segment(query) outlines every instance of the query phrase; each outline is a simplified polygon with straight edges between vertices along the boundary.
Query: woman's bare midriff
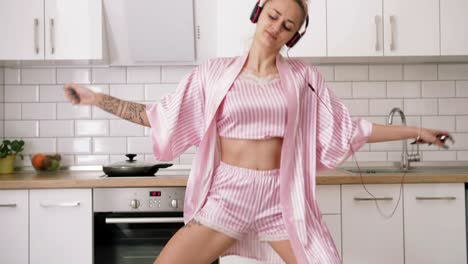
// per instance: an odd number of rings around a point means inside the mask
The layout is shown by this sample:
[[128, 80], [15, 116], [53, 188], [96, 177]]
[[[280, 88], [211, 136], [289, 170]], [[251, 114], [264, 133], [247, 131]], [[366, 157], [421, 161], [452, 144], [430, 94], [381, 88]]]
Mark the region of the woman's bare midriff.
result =
[[258, 170], [265, 170], [280, 169], [280, 161], [283, 138], [277, 137], [259, 140], [241, 139], [228, 138], [220, 137], [221, 149], [221, 160], [225, 163], [239, 167], [241, 167]]

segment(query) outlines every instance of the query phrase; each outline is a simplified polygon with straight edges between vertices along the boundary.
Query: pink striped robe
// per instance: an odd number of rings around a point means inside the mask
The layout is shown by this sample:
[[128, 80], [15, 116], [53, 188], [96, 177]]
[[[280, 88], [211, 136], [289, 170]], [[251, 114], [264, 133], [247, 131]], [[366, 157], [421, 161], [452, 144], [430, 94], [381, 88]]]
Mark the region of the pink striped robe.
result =
[[[296, 60], [285, 60], [279, 54], [276, 62], [287, 101], [288, 108], [287, 125], [282, 147], [280, 171], [280, 201], [286, 226], [298, 263], [341, 263], [336, 247], [320, 213], [316, 198], [316, 170], [335, 168], [355, 151], [365, 144], [372, 130], [372, 123], [363, 119], [351, 119], [347, 109], [329, 90], [325, 81], [316, 68]], [[147, 107], [147, 114], [151, 124], [151, 135], [155, 158], [162, 161], [172, 160], [193, 145], [198, 146], [186, 188], [184, 207], [185, 223], [189, 222], [202, 206], [205, 200], [212, 181], [213, 170], [220, 160], [219, 144], [216, 123], [216, 113], [222, 100], [241, 70], [247, 58], [248, 53], [240, 57], [213, 59], [197, 67], [185, 78], [181, 81], [175, 93], [164, 97], [161, 101]], [[272, 263], [283, 263], [267, 243], [260, 243], [256, 237], [252, 235], [235, 245], [238, 254], [268, 261]], [[323, 103], [317, 97], [307, 84], [315, 88]], [[328, 106], [332, 113], [328, 112], [324, 104]]]

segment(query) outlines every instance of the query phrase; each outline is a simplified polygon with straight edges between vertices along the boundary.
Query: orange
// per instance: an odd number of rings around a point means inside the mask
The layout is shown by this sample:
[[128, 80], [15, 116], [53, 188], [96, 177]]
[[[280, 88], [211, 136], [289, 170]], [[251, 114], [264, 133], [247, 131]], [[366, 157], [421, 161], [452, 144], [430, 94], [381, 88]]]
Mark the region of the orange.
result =
[[41, 153], [37, 153], [39, 154], [34, 155], [31, 160], [32, 164], [36, 169], [40, 169], [42, 168], [43, 160], [45, 159], [45, 155]]

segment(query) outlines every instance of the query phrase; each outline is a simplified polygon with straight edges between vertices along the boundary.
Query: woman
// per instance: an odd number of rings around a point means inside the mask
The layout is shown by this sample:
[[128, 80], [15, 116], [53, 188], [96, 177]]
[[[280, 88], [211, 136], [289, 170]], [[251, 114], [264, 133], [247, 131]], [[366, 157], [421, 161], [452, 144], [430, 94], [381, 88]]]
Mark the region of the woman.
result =
[[65, 89], [68, 99], [74, 104], [91, 104], [135, 123], [150, 127], [155, 157], [160, 161], [171, 160], [193, 145], [198, 146], [187, 186], [184, 208], [185, 227], [180, 229], [167, 244], [155, 263], [210, 263], [221, 255], [235, 254], [274, 263], [341, 263], [339, 255], [319, 210], [315, 197], [315, 176], [317, 170], [334, 168], [367, 142], [378, 142], [413, 138], [443, 146], [443, 142], [435, 136], [446, 132], [410, 127], [377, 125], [363, 119], [351, 119], [346, 108], [329, 90], [323, 78], [314, 67], [295, 60], [284, 60], [279, 54], [281, 47], [290, 41], [300, 29], [306, 18], [307, 6], [300, 0], [270, 0], [259, 4], [264, 8], [254, 10], [258, 19], [254, 40], [249, 52], [242, 57], [213, 59], [197, 67], [182, 80], [175, 93], [164, 97], [157, 104], [145, 105], [126, 101], [92, 91], [80, 85], [67, 84]]

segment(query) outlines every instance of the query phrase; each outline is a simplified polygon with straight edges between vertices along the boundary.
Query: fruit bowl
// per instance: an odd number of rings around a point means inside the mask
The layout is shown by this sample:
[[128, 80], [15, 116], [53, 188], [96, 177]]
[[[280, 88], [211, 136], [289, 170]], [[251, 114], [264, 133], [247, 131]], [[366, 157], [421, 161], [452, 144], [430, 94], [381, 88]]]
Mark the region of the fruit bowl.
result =
[[60, 167], [61, 156], [60, 154], [52, 153], [36, 153], [38, 154], [30, 155], [31, 163], [36, 172], [53, 172], [57, 171]]

